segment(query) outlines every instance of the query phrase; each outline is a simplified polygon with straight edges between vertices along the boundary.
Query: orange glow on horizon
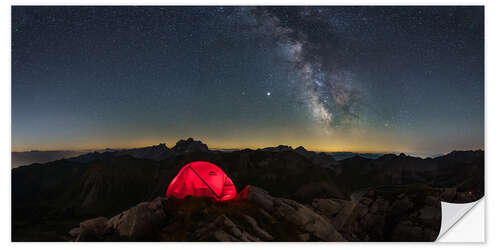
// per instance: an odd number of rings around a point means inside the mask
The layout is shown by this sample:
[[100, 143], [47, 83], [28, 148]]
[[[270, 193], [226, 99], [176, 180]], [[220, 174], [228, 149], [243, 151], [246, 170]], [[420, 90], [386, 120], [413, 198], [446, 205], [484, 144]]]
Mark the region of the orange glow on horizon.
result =
[[[417, 156], [428, 156], [443, 153], [448, 153], [454, 150], [470, 150], [483, 149], [483, 145], [458, 145], [453, 147], [436, 149], [429, 149], [426, 151], [417, 149], [426, 148], [419, 145], [413, 145], [414, 141], [410, 138], [382, 135], [370, 132], [351, 135], [344, 134], [327, 136], [296, 133], [291, 133], [291, 131], [286, 131], [281, 134], [271, 134], [263, 133], [253, 137], [247, 136], [220, 138], [215, 138], [193, 135], [192, 138], [206, 144], [208, 148], [213, 150], [234, 149], [259, 149], [281, 145], [285, 145], [295, 148], [302, 146], [307, 150], [318, 152], [346, 152], [369, 153], [404, 153]], [[174, 147], [178, 140], [189, 138], [188, 136], [180, 137], [166, 137], [151, 136], [133, 139], [121, 138], [116, 141], [110, 138], [102, 138], [95, 140], [88, 138], [81, 140], [75, 140], [67, 145], [53, 145], [49, 144], [33, 145], [18, 145], [12, 144], [12, 152], [18, 152], [36, 150], [44, 151], [51, 150], [96, 151], [103, 150], [107, 148], [114, 149], [127, 149], [147, 147], [164, 143], [170, 148]]]
[[[371, 153], [402, 152], [397, 150], [392, 150], [389, 148], [375, 148], [368, 145], [361, 146], [351, 145], [332, 145], [330, 146], [312, 142], [306, 143], [276, 143], [272, 144], [258, 143], [251, 143], [247, 144], [239, 143], [217, 143], [210, 140], [204, 140], [196, 138], [192, 138], [195, 140], [199, 140], [207, 145], [208, 148], [212, 150], [237, 149], [243, 150], [244, 149], [250, 149], [254, 150], [269, 147], [275, 147], [279, 145], [284, 145], [289, 146], [295, 149], [300, 146], [303, 146], [306, 150], [320, 152], [348, 152]], [[14, 152], [33, 151], [62, 151], [66, 150], [71, 151], [95, 151], [107, 149], [129, 149], [147, 147], [160, 144], [165, 143], [168, 148], [173, 148], [178, 140], [174, 143], [170, 143], [154, 141], [145, 141], [128, 144], [106, 144], [102, 143], [73, 146], [40, 146], [28, 147], [30, 146], [18, 147], [13, 146], [12, 151]]]

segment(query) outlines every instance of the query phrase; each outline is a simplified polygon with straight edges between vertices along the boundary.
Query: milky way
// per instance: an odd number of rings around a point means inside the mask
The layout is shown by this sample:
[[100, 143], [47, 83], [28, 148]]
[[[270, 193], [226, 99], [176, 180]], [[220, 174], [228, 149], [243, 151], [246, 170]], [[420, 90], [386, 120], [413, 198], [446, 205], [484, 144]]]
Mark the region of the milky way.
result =
[[340, 38], [332, 31], [332, 27], [323, 19], [317, 17], [320, 8], [305, 8], [254, 8], [250, 11], [256, 16], [259, 30], [265, 35], [271, 35], [279, 45], [287, 51], [288, 58], [300, 74], [304, 90], [304, 96], [311, 112], [312, 116], [328, 134], [332, 128], [345, 125], [350, 126], [359, 119], [358, 111], [360, 106], [360, 91], [353, 86], [351, 74], [342, 61], [346, 56], [341, 54], [347, 49], [340, 44]]

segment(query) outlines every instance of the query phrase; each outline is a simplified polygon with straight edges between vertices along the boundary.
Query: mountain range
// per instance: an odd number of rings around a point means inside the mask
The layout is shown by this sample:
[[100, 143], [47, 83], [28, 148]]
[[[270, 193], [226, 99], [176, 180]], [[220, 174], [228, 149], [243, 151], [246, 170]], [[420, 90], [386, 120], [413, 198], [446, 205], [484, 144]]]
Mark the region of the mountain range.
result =
[[[99, 153], [108, 152], [113, 152], [118, 155], [122, 155], [127, 154], [132, 155], [137, 158], [143, 158], [156, 160], [160, 160], [167, 156], [167, 155], [171, 150], [163, 143], [153, 146], [129, 149], [114, 149], [108, 148], [101, 150], [49, 150], [45, 151], [41, 150], [36, 150], [20, 152], [12, 152], [12, 168], [28, 165], [35, 163], [45, 163], [57, 160], [71, 158], [85, 154], [97, 152]], [[325, 152], [325, 154], [329, 155], [336, 160], [342, 160], [356, 156], [360, 156], [365, 158], [376, 159], [384, 154], [378, 153], [368, 153], [346, 152]], [[241, 151], [241, 149], [233, 148], [235, 149], [222, 149], [210, 150], [211, 151], [226, 152]], [[285, 147], [288, 149], [292, 150], [292, 147], [281, 145], [277, 147], [264, 148], [263, 150], [273, 150], [274, 148]], [[300, 151], [302, 147], [297, 147], [296, 150]], [[184, 141], [189, 141], [189, 138]], [[435, 156], [442, 156], [440, 154]]]
[[[143, 148], [89, 153], [70, 158], [43, 163], [37, 163], [12, 169], [12, 241], [77, 240], [86, 241], [119, 240], [177, 241], [236, 240], [301, 241], [396, 241], [400, 240], [431, 241], [439, 234], [440, 218], [440, 201], [455, 202], [471, 202], [484, 196], [484, 151], [455, 151], [440, 157], [423, 159], [402, 154], [386, 154], [374, 159], [366, 158], [358, 155], [338, 161], [328, 154], [309, 151], [302, 147], [293, 148], [283, 145], [256, 150], [245, 149], [228, 152], [209, 149], [205, 143], [190, 139], [178, 141], [172, 149], [163, 144]], [[165, 197], [166, 190], [171, 180], [186, 163], [199, 160], [212, 162], [220, 167], [233, 181], [238, 191], [248, 190], [250, 198], [220, 204], [199, 198], [180, 200]], [[129, 225], [138, 225], [137, 218], [151, 218], [141, 222], [140, 230]], [[196, 227], [181, 226], [191, 219]], [[217, 235], [211, 227], [222, 225]]]

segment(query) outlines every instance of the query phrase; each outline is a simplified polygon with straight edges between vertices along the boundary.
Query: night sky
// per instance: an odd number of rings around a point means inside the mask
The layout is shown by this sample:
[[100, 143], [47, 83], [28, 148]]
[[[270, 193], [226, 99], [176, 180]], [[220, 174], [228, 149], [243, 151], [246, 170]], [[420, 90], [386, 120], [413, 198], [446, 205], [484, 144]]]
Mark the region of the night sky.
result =
[[12, 150], [82, 149], [119, 148], [145, 146], [165, 142], [171, 147], [178, 139], [190, 137], [201, 140], [212, 148], [256, 148], [283, 144], [321, 151], [400, 152], [423, 156], [484, 147], [484, 7], [222, 7], [166, 7], [12, 7]]

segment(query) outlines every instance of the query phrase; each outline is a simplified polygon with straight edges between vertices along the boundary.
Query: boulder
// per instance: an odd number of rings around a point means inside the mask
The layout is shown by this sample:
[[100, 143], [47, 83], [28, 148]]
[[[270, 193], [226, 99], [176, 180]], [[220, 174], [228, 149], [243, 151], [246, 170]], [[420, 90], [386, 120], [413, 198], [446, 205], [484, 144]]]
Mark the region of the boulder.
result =
[[[410, 189], [392, 189], [393, 193], [389, 196], [380, 192], [374, 191], [367, 192], [363, 197], [361, 197], [349, 217], [340, 231], [347, 239], [355, 241], [379, 241], [383, 240], [400, 241], [434, 241], [439, 231], [441, 210], [439, 201], [433, 196], [424, 196]], [[423, 191], [430, 193], [430, 189], [423, 187]]]
[[309, 241], [310, 239], [310, 234], [308, 233], [305, 233], [298, 235], [299, 240], [302, 241]]
[[402, 215], [406, 213], [411, 209], [412, 209], [414, 205], [407, 196], [404, 196], [404, 198], [402, 198], [393, 202], [391, 209], [392, 212], [394, 216], [398, 216]]
[[441, 207], [439, 206], [441, 205], [439, 200], [438, 197], [430, 195], [429, 195], [425, 197], [425, 204], [429, 206], [437, 207]]
[[108, 232], [107, 223], [108, 219], [104, 217], [99, 217], [84, 221], [80, 223], [80, 227], [71, 229], [69, 233], [72, 237], [76, 237], [75, 241], [98, 241], [102, 240], [104, 234]]
[[68, 234], [73, 237], [77, 237], [82, 231], [83, 230], [79, 227], [78, 227], [71, 229]]
[[256, 241], [260, 241], [258, 238], [243, 230], [239, 227], [225, 215], [220, 215], [211, 223], [206, 226], [199, 229], [195, 232], [196, 238], [202, 240], [209, 240], [214, 239], [220, 241]]
[[312, 203], [312, 207], [316, 210], [315, 211], [329, 219], [337, 230], [341, 230], [347, 220], [352, 213], [355, 207], [355, 203], [351, 201], [336, 199], [314, 199]]
[[244, 190], [244, 194], [239, 199], [245, 199], [261, 207], [272, 216], [278, 220], [283, 220], [296, 226], [305, 233], [308, 233], [317, 238], [324, 241], [345, 241], [345, 240], [330, 222], [324, 217], [316, 213], [311, 209], [301, 204], [289, 199], [279, 198], [275, 198], [268, 194], [265, 190], [253, 186], [249, 186]]
[[248, 200], [254, 203], [258, 206], [262, 208], [266, 212], [273, 209], [274, 203], [274, 199], [271, 195], [270, 196], [266, 190], [257, 187], [251, 186], [247, 186], [236, 196], [235, 200]]
[[111, 218], [107, 223], [108, 226], [116, 231], [119, 236], [134, 240], [144, 240], [153, 237], [155, 233], [159, 231], [166, 221], [166, 215], [163, 209], [162, 200], [165, 198], [159, 198], [151, 202], [143, 202]]
[[84, 221], [80, 223], [80, 228], [82, 229], [86, 229], [94, 231], [97, 235], [103, 235], [105, 232], [107, 227], [107, 223], [108, 219], [104, 217], [99, 217], [97, 218], [91, 219]]
[[445, 188], [441, 194], [441, 195], [440, 199], [443, 201], [452, 202], [455, 198], [457, 194], [456, 188]]
[[424, 207], [420, 209], [411, 215], [416, 221], [420, 224], [426, 225], [430, 227], [438, 223], [440, 223], [441, 218], [440, 217], [441, 213], [441, 208], [439, 207], [424, 206]]
[[260, 227], [255, 219], [247, 215], [243, 215], [244, 217], [251, 226], [257, 237], [261, 239], [266, 240], [268, 241], [273, 240], [273, 236]]
[[392, 233], [392, 240], [395, 241], [422, 241], [424, 238], [424, 233], [423, 228], [422, 228], [418, 226], [413, 226], [401, 223], [397, 225]]

